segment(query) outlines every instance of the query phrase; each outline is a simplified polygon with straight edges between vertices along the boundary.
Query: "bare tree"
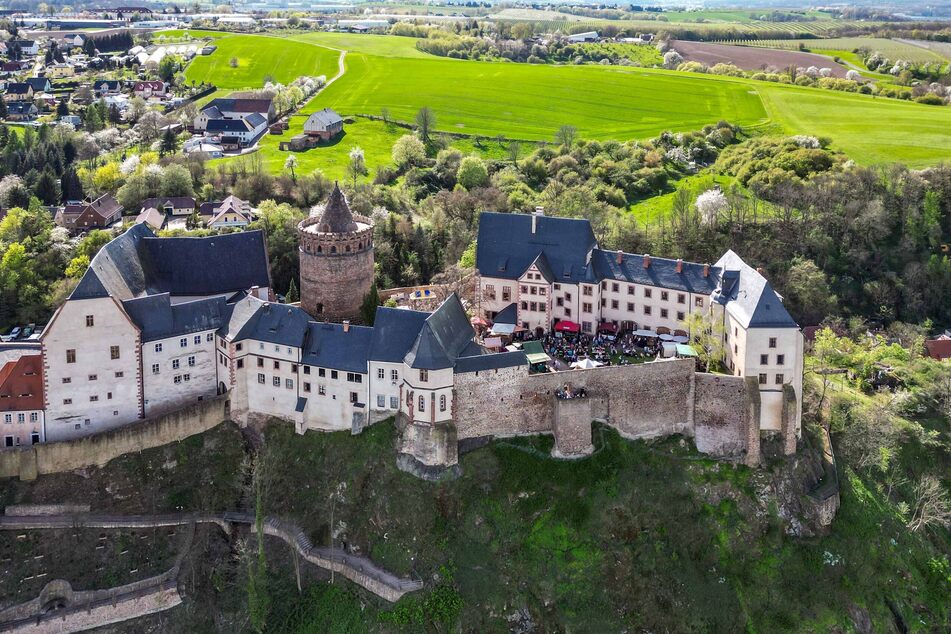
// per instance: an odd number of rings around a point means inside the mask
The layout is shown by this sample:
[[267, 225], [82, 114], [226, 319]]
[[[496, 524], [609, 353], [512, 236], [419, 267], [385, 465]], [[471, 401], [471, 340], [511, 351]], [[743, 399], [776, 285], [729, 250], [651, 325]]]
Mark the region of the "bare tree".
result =
[[417, 130], [422, 141], [428, 144], [431, 139], [431, 135], [436, 124], [436, 116], [429, 107], [425, 106], [417, 112], [416, 121]]
[[564, 146], [567, 151], [570, 151], [577, 139], [578, 135], [577, 128], [571, 125], [561, 125], [555, 135], [555, 142], [560, 145]]
[[910, 530], [915, 532], [928, 527], [951, 527], [951, 504], [939, 479], [930, 475], [925, 477], [915, 486], [914, 497], [914, 503], [912, 515], [907, 525]]

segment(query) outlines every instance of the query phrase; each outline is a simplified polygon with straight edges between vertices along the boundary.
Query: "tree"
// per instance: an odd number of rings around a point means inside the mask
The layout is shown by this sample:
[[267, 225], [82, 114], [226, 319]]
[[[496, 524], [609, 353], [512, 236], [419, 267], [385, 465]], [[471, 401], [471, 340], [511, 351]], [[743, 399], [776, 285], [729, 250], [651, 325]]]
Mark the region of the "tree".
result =
[[295, 169], [298, 162], [297, 158], [294, 154], [290, 154], [285, 161], [284, 168], [290, 171], [292, 179], [296, 182], [296, 174]]
[[164, 131], [160, 148], [160, 155], [163, 156], [167, 154], [174, 154], [177, 149], [177, 137], [169, 125]]
[[712, 310], [691, 312], [681, 324], [688, 332], [698, 357], [707, 373], [713, 365], [722, 361], [725, 353], [723, 341], [724, 332], [722, 322], [716, 319]]
[[796, 256], [791, 261], [784, 286], [786, 303], [799, 322], [809, 325], [819, 323], [826, 317], [837, 313], [838, 299], [831, 289], [825, 274], [812, 260]]
[[426, 151], [423, 142], [418, 138], [412, 135], [404, 135], [395, 142], [392, 151], [392, 157], [395, 164], [399, 169], [419, 165], [426, 159]]
[[237, 68], [239, 63], [237, 57], [232, 56], [229, 60], [229, 66], [232, 68]]
[[940, 480], [936, 477], [928, 475], [922, 478], [914, 488], [914, 495], [912, 515], [907, 524], [908, 528], [914, 532], [929, 527], [941, 527], [946, 528], [951, 526], [951, 503]]
[[182, 165], [173, 164], [166, 167], [162, 172], [160, 186], [160, 195], [165, 196], [194, 196], [193, 182], [190, 171], [186, 167]]
[[475, 188], [484, 186], [488, 181], [488, 172], [484, 162], [481, 158], [474, 156], [466, 156], [461, 160], [456, 176], [457, 182], [463, 187], [468, 190]]
[[60, 186], [51, 170], [47, 167], [41, 174], [34, 187], [34, 191], [37, 197], [46, 205], [54, 205], [59, 202], [61, 193]]
[[385, 123], [389, 124], [390, 122], [390, 112], [388, 108], [387, 107], [383, 107], [382, 109], [381, 107], [381, 117], [384, 122]]
[[69, 110], [68, 103], [66, 98], [61, 98], [57, 104], [57, 108], [56, 112], [58, 117], [63, 117], [69, 115]]
[[179, 60], [176, 56], [170, 55], [165, 55], [159, 63], [158, 74], [161, 79], [166, 82], [171, 82], [180, 66]]
[[415, 119], [418, 133], [421, 140], [428, 145], [431, 141], [431, 136], [436, 124], [436, 117], [432, 110], [428, 107], [423, 107], [418, 111]]
[[379, 294], [375, 284], [372, 284], [369, 292], [364, 297], [360, 309], [361, 318], [366, 325], [371, 326], [374, 324], [375, 316], [377, 308], [380, 304]]
[[710, 189], [700, 194], [695, 202], [696, 208], [700, 215], [701, 222], [710, 226], [715, 226], [721, 213], [728, 207], [728, 202], [723, 192], [719, 189]]
[[97, 104], [91, 104], [86, 110], [84, 124], [87, 131], [94, 132], [101, 130], [103, 127], [103, 120]]
[[507, 152], [509, 160], [511, 161], [513, 165], [517, 165], [519, 158], [521, 147], [520, 143], [516, 140], [512, 140], [508, 145]]
[[570, 125], [562, 125], [556, 133], [555, 136], [555, 142], [559, 145], [563, 146], [567, 151], [571, 150], [577, 138], [577, 128]]
[[358, 146], [354, 146], [350, 151], [348, 155], [348, 163], [346, 167], [347, 176], [351, 179], [352, 188], [355, 189], [357, 180], [368, 173], [365, 162], [364, 151]]
[[299, 292], [295, 280], [292, 279], [289, 286], [288, 290], [285, 296], [285, 302], [289, 304], [296, 303], [300, 301]]

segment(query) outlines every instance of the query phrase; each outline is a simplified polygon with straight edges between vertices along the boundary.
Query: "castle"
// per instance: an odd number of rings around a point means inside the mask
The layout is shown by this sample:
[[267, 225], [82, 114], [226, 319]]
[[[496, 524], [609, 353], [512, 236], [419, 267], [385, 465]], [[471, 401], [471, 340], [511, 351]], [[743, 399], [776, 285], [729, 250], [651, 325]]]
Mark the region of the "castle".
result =
[[[9, 360], [0, 375], [0, 432], [13, 447], [28, 441], [12, 429], [30, 432], [29, 442], [69, 440], [156, 416], [220, 394], [227, 394], [232, 418], [240, 422], [274, 417], [291, 422], [297, 430], [347, 430], [358, 434], [365, 426], [395, 416], [400, 432], [400, 465], [427, 478], [457, 464], [460, 440], [531, 433], [553, 433], [558, 455], [579, 456], [591, 451], [591, 420], [602, 420], [631, 438], [680, 433], [693, 437], [700, 451], [756, 464], [761, 432], [780, 434], [785, 452], [795, 450], [801, 407], [802, 337], [765, 278], [730, 251], [713, 266], [600, 250], [586, 221], [531, 215], [482, 213], [477, 252], [478, 292], [474, 308], [488, 319], [511, 313], [520, 328], [545, 330], [575, 317], [587, 333], [607, 324], [627, 328], [675, 328], [688, 311], [706, 310], [723, 323], [732, 376], [698, 373], [693, 359], [671, 359], [636, 365], [532, 374], [524, 351], [493, 353], [478, 343], [462, 302], [453, 294], [432, 313], [379, 306], [373, 327], [317, 321], [313, 317], [346, 318], [358, 309], [366, 276], [372, 269], [372, 223], [351, 214], [337, 188], [322, 213], [301, 222], [302, 307], [275, 303], [263, 234], [253, 231], [200, 238], [157, 238], [145, 224], [132, 227], [101, 249], [69, 299], [57, 310], [40, 339], [40, 350], [28, 349], [12, 374], [32, 367], [43, 398], [22, 399], [22, 407], [32, 407], [29, 424], [8, 408]], [[586, 388], [588, 399], [560, 400], [555, 393], [565, 381]], [[341, 285], [336, 276], [352, 275], [358, 281]]]

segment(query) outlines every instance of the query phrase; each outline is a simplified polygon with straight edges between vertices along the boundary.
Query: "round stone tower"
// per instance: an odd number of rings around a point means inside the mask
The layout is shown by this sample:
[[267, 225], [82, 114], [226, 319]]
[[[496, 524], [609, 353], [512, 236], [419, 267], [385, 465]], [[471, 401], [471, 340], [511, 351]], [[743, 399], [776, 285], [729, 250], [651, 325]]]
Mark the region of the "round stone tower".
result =
[[361, 303], [374, 282], [373, 224], [369, 218], [352, 214], [343, 193], [336, 184], [324, 208], [314, 207], [310, 216], [298, 225], [300, 261], [300, 292], [302, 308], [318, 320], [359, 319]]

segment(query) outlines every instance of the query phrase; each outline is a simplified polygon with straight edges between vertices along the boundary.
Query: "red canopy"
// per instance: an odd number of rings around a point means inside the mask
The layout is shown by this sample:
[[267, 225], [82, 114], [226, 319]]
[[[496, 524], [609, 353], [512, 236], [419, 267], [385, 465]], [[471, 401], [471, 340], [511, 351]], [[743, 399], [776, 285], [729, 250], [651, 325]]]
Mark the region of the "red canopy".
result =
[[598, 326], [598, 330], [611, 333], [615, 333], [617, 330], [617, 326], [610, 322], [603, 322]]
[[555, 326], [555, 331], [560, 332], [568, 332], [575, 333], [580, 332], [580, 325], [574, 322], [565, 320], [563, 321], [559, 321]]

